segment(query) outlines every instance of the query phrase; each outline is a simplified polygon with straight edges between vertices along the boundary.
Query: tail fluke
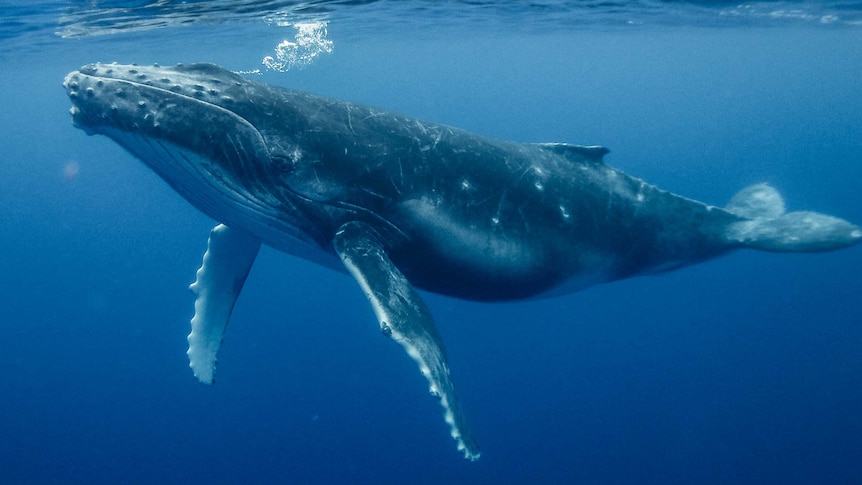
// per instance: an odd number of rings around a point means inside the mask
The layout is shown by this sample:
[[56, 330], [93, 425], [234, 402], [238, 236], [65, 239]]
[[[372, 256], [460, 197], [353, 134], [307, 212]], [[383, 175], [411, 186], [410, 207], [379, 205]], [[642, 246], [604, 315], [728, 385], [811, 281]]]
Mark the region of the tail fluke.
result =
[[725, 210], [745, 219], [730, 224], [724, 236], [728, 243], [767, 251], [786, 252], [813, 252], [840, 249], [862, 241], [862, 228], [841, 219], [813, 212], [804, 211], [785, 213], [784, 201], [775, 189], [766, 184], [758, 184], [744, 189], [734, 196]]

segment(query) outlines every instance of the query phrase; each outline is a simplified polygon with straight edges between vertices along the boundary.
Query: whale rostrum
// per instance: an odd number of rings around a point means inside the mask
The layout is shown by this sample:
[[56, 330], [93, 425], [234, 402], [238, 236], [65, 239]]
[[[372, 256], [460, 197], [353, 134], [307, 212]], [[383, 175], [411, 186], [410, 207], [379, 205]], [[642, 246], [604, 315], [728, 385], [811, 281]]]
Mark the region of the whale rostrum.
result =
[[440, 335], [418, 289], [470, 300], [501, 301], [551, 296], [575, 291], [593, 284], [678, 268], [743, 248], [784, 252], [829, 251], [862, 241], [862, 229], [846, 221], [814, 212], [787, 212], [777, 190], [763, 183], [745, 189], [722, 209], [669, 193], [605, 165], [606, 148], [558, 143], [519, 143], [489, 138], [444, 125], [422, 121], [380, 109], [254, 82], [212, 64], [190, 64], [167, 67], [93, 63], [67, 75], [64, 85], [71, 100], [73, 124], [89, 133], [106, 135], [146, 164], [195, 207], [220, 223], [212, 230], [203, 262], [191, 287], [196, 297], [188, 354], [195, 376], [203, 383], [213, 383], [218, 352], [230, 315], [261, 244], [352, 275], [370, 303], [382, 332], [399, 344], [418, 365], [433, 395], [439, 397], [454, 440], [467, 459], [478, 459], [480, 452], [460, 409]]

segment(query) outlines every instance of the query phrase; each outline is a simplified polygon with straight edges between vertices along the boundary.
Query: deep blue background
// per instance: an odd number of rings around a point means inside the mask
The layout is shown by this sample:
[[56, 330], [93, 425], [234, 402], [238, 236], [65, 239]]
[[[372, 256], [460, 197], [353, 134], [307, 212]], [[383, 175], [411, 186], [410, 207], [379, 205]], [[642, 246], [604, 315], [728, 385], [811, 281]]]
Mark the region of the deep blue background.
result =
[[[92, 61], [149, 62], [213, 61], [234, 69], [253, 69], [287, 31], [239, 24], [76, 40], [56, 39], [38, 49], [3, 54], [0, 169], [0, 467], [3, 483], [769, 483], [860, 483], [862, 462], [862, 246], [830, 254], [790, 255], [744, 252], [665, 275], [624, 281], [555, 299], [513, 304], [477, 304], [426, 295], [446, 343], [462, 404], [484, 450], [480, 462], [468, 464], [456, 453], [437, 405], [411, 360], [379, 334], [371, 310], [351, 279], [268, 249], [262, 250], [234, 314], [220, 357], [216, 386], [204, 387], [193, 379], [185, 353], [193, 300], [186, 286], [193, 280], [213, 222], [195, 211], [142, 165], [104, 137], [89, 137], [71, 127], [61, 82], [66, 72]], [[789, 209], [817, 210], [862, 223], [862, 31], [821, 27], [710, 29], [674, 28], [590, 29], [572, 34], [442, 30], [415, 36], [407, 29], [343, 38], [331, 23], [335, 51], [304, 70], [264, 74], [259, 80], [380, 106], [489, 135], [523, 141], [558, 141], [609, 146], [608, 163], [671, 191], [720, 206], [748, 184], [769, 181], [785, 195]], [[80, 164], [77, 178], [62, 176], [69, 162]]]

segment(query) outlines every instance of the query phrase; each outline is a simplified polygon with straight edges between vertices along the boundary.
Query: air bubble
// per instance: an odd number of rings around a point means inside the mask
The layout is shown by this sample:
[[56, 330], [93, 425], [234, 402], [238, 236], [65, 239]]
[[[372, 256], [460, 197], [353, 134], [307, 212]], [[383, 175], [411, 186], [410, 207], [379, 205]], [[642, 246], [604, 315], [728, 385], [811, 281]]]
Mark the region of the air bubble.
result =
[[261, 63], [268, 69], [282, 72], [286, 72], [295, 67], [302, 68], [312, 63], [315, 58], [321, 54], [330, 54], [333, 49], [333, 42], [326, 38], [328, 34], [327, 22], [294, 23], [293, 26], [297, 32], [293, 41], [287, 40], [282, 41], [276, 48], [275, 57], [265, 56]]

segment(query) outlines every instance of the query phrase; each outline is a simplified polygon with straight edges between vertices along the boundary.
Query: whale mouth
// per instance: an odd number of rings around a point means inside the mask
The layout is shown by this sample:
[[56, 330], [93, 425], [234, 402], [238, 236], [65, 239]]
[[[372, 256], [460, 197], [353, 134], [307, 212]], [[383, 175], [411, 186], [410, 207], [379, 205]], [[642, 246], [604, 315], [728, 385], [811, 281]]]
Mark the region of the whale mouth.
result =
[[239, 112], [245, 104], [254, 106], [253, 96], [242, 77], [211, 64], [192, 64], [169, 67], [108, 64], [90, 64], [68, 74], [63, 84], [72, 103], [71, 113], [73, 124], [87, 133], [107, 136], [143, 162], [196, 208], [214, 220], [259, 234], [269, 245], [331, 267], [329, 254], [319, 251], [316, 239], [300, 228], [312, 225], [302, 211], [273, 184], [268, 171], [272, 163], [269, 150], [261, 132]]
[[244, 118], [219, 104], [225, 102], [220, 89], [227, 71], [207, 72], [209, 65], [195, 65], [185, 68], [142, 67], [133, 65], [91, 64], [67, 75], [64, 86], [73, 105], [70, 111], [74, 125], [87, 133], [104, 135], [112, 139], [146, 164], [193, 205], [212, 218], [226, 223], [254, 219], [273, 226], [272, 220], [279, 219], [278, 204], [266, 193], [255, 189], [261, 165], [265, 165], [269, 155], [260, 132]]
[[[204, 64], [166, 68], [111, 64], [89, 64], [67, 75], [63, 84], [73, 105], [70, 111], [73, 124], [89, 134], [103, 134], [115, 140], [147, 164], [174, 186], [180, 167], [184, 177], [193, 172], [196, 177], [226, 179], [231, 178], [227, 173], [237, 174], [268, 156], [266, 145], [259, 131], [244, 118], [222, 104], [233, 102], [221, 94], [221, 87], [232, 73]], [[152, 149], [156, 144], [160, 150]]]

